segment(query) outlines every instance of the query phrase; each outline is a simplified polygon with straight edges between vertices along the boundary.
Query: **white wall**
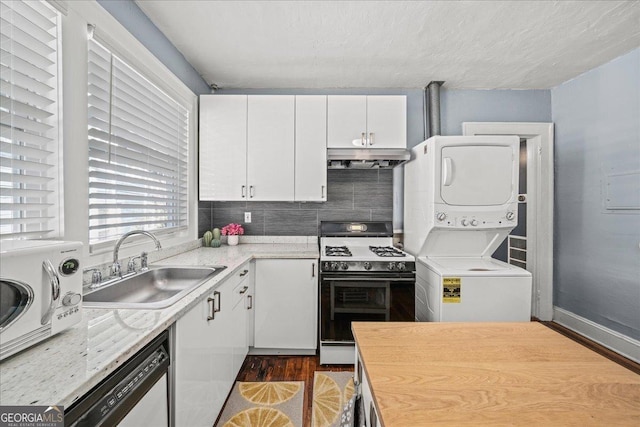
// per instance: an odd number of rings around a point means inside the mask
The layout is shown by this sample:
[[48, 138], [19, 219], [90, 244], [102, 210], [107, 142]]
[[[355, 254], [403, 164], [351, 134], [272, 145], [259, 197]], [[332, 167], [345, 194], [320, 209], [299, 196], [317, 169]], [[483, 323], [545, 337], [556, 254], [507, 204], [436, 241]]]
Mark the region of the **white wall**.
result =
[[[555, 125], [555, 162], [556, 168], [554, 305], [631, 338], [640, 340], [640, 48], [551, 89], [552, 115]], [[619, 194], [614, 199], [625, 199], [630, 206], [635, 205], [635, 209], [611, 209], [608, 193], [613, 191]]]

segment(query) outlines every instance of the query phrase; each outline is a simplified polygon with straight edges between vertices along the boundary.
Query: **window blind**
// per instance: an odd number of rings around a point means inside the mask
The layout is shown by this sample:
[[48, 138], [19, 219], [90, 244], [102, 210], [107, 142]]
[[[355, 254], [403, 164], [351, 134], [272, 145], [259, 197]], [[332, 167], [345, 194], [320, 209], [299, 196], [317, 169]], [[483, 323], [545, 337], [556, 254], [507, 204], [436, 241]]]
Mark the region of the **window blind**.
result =
[[115, 240], [128, 231], [139, 229], [148, 231], [169, 232], [188, 227], [188, 110], [174, 100], [93, 38], [89, 43], [88, 85], [89, 183], [89, 245]]
[[9, 1], [1, 0], [0, 5], [0, 209], [0, 237], [18, 239], [56, 237], [60, 234], [59, 196], [59, 103], [58, 77], [59, 13], [42, 1]]

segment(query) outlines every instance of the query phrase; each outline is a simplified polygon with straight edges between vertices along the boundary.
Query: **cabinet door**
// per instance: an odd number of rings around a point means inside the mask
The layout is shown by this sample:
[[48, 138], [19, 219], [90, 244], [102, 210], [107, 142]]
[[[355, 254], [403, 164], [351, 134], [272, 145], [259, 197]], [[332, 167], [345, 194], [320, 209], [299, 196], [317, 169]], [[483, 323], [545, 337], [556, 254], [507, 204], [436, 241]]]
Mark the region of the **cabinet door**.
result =
[[247, 318], [247, 344], [250, 348], [254, 346], [254, 342], [255, 308], [255, 261], [251, 261], [249, 265], [249, 273], [248, 284], [249, 288], [245, 296], [245, 306]]
[[199, 168], [199, 200], [246, 200], [247, 158], [247, 95], [201, 95], [200, 100], [200, 107]]
[[289, 96], [249, 95], [248, 100], [248, 173], [247, 183], [249, 187], [248, 200], [255, 201], [294, 201], [294, 156], [295, 96]]
[[248, 278], [249, 270], [245, 269], [239, 274], [243, 275], [243, 280], [234, 288], [232, 300], [233, 308], [231, 314], [231, 322], [233, 333], [231, 339], [233, 350], [233, 371], [235, 377], [240, 370], [248, 352], [247, 323], [248, 320], [245, 295], [249, 292], [249, 282]]
[[[176, 353], [174, 358], [175, 368], [175, 389], [176, 427], [206, 426], [210, 427], [215, 421], [234, 382], [236, 374], [233, 370], [233, 348], [231, 338], [233, 334], [231, 310], [232, 306], [228, 304], [231, 300], [231, 294], [224, 283], [217, 291], [202, 301], [176, 322]], [[213, 313], [214, 319], [208, 320], [212, 313], [212, 304], [221, 311]]]
[[262, 260], [256, 260], [256, 274], [255, 329], [254, 344], [256, 348], [299, 349], [315, 349], [317, 345], [317, 261], [301, 259], [295, 260]]
[[407, 143], [406, 132], [407, 123], [406, 120], [406, 96], [367, 96], [367, 136], [370, 148], [406, 148]]
[[366, 142], [367, 108], [367, 96], [339, 95], [341, 96], [328, 96], [327, 121], [327, 131], [328, 135], [327, 148], [347, 148], [364, 147]]
[[327, 163], [327, 96], [296, 96], [295, 107], [295, 201], [326, 201]]

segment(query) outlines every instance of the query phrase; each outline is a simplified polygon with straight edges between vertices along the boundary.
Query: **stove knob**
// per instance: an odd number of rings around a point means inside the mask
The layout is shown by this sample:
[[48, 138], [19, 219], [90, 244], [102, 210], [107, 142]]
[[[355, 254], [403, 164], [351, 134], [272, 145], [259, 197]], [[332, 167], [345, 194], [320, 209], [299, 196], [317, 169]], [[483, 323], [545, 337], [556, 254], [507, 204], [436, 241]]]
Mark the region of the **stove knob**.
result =
[[80, 302], [82, 298], [80, 294], [72, 292], [68, 292], [63, 298], [61, 303], [65, 306], [71, 306], [76, 305]]
[[461, 225], [463, 226], [467, 226], [468, 224], [468, 223], [467, 219], [462, 219], [461, 221]]
[[515, 216], [514, 212], [510, 211], [506, 213], [506, 219], [511, 221], [514, 220]]
[[330, 268], [330, 263], [328, 262], [324, 262], [323, 265], [323, 270], [328, 271]]
[[396, 268], [396, 264], [394, 262], [390, 262], [387, 267], [388, 270], [395, 270]]
[[397, 269], [400, 270], [405, 270], [406, 268], [406, 266], [404, 262], [398, 262], [397, 265]]
[[363, 264], [365, 270], [371, 270], [372, 266], [370, 262], [364, 262], [364, 266]]
[[442, 212], [436, 214], [436, 217], [438, 221], [443, 221], [445, 220], [447, 216], [446, 213]]
[[342, 262], [340, 265], [340, 268], [343, 270], [347, 270], [348, 268], [348, 264], [346, 262]]
[[338, 264], [336, 262], [332, 262], [331, 261], [329, 270], [337, 270], [338, 268]]
[[471, 225], [473, 226], [477, 226], [478, 225], [478, 221], [476, 219], [472, 219], [471, 221]]

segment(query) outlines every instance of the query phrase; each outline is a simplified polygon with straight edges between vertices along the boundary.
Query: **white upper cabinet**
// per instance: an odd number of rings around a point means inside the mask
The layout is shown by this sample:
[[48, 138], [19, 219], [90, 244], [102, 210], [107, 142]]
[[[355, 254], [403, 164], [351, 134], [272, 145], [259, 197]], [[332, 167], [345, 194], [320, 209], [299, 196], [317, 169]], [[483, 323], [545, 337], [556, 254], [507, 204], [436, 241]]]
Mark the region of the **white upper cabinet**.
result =
[[295, 96], [280, 96], [258, 95], [248, 97], [248, 145], [247, 169], [248, 201], [285, 201], [294, 199], [294, 158]]
[[200, 103], [199, 200], [241, 201], [326, 201], [326, 125], [327, 121], [326, 96], [246, 95], [201, 95]]
[[406, 148], [407, 143], [406, 128], [407, 128], [406, 107], [406, 96], [367, 96], [367, 137], [370, 148]]
[[341, 95], [339, 96], [328, 96], [328, 148], [406, 148], [406, 95], [361, 96]]
[[246, 192], [247, 164], [247, 95], [209, 95], [200, 97], [200, 126], [199, 149], [199, 200], [245, 200]]
[[328, 120], [327, 127], [329, 148], [345, 148], [366, 147], [367, 105], [367, 96], [337, 95], [339, 96], [328, 96]]
[[295, 201], [326, 201], [327, 163], [327, 96], [296, 96], [295, 107]]

